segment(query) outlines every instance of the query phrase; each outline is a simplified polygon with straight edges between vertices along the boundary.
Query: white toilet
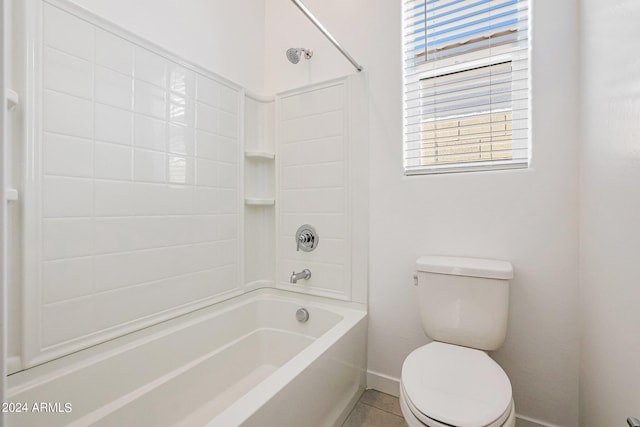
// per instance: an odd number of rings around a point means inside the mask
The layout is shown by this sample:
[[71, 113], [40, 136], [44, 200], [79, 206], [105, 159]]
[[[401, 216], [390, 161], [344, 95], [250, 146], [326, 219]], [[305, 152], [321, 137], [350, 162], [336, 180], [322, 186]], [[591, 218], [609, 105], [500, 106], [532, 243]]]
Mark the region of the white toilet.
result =
[[434, 341], [413, 351], [405, 360], [402, 369], [400, 388], [400, 403], [405, 420], [410, 427], [515, 427], [515, 407], [512, 397], [511, 383], [502, 368], [487, 355], [486, 351], [495, 350], [501, 346], [506, 336], [509, 294], [509, 281], [513, 276], [512, 264], [504, 261], [436, 256], [423, 256], [417, 260], [417, 272], [415, 283], [418, 287], [420, 311], [424, 332]]

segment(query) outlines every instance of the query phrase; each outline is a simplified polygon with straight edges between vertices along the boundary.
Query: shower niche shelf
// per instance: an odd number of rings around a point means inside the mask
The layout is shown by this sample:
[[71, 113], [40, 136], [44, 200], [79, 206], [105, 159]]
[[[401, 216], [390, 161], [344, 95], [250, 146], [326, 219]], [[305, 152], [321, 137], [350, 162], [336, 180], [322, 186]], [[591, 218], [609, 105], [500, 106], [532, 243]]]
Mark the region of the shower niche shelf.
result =
[[245, 151], [245, 158], [250, 159], [274, 160], [275, 158], [275, 153], [271, 152], [263, 151]]
[[19, 102], [19, 98], [18, 94], [14, 90], [7, 88], [6, 89], [6, 106], [7, 110], [11, 111], [15, 109]]
[[275, 199], [271, 198], [245, 198], [245, 205], [250, 206], [271, 206], [275, 205]]

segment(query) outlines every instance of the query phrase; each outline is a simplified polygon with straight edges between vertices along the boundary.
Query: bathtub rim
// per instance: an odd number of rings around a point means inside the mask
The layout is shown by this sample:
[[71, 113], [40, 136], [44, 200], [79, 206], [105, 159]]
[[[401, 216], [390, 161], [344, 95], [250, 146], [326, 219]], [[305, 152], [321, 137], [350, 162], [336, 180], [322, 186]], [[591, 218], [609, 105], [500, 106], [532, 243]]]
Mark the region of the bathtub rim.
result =
[[[25, 391], [87, 367], [155, 340], [161, 338], [252, 302], [262, 300], [278, 300], [323, 309], [334, 312], [338, 311], [343, 318], [323, 334], [315, 339], [310, 347], [319, 341], [323, 343], [328, 342], [326, 336], [336, 337], [336, 328], [344, 333], [360, 319], [367, 316], [367, 306], [361, 303], [339, 300], [274, 288], [265, 287], [248, 291], [242, 294], [163, 321], [61, 357], [14, 373], [7, 377], [7, 401]], [[285, 365], [305, 352], [307, 348], [290, 360]], [[344, 327], [345, 322], [351, 325], [348, 329]]]

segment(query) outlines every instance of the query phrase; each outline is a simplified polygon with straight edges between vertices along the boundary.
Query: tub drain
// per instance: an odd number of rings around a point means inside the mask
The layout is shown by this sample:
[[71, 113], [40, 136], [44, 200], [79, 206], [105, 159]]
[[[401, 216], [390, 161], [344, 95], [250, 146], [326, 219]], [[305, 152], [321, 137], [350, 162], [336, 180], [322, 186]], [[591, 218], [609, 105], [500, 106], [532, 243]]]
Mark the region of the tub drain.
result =
[[296, 312], [296, 317], [299, 322], [304, 322], [308, 321], [309, 317], [309, 313], [307, 309], [303, 308], [299, 308]]

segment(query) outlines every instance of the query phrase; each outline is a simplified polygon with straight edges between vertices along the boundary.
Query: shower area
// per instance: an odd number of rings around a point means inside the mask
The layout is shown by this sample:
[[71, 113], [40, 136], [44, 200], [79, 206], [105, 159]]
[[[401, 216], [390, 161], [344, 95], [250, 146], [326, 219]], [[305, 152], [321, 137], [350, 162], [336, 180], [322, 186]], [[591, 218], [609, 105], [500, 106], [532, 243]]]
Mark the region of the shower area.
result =
[[[31, 0], [13, 5], [25, 24], [13, 26], [15, 73], [9, 132], [11, 158], [9, 216], [8, 402], [49, 403], [47, 411], [9, 414], [8, 425], [119, 425], [141, 425], [152, 417], [154, 425], [340, 425], [364, 388], [366, 363], [368, 217], [367, 212], [367, 78], [361, 67], [300, 1], [292, 2], [355, 68], [351, 74], [310, 85], [299, 84], [271, 93], [258, 93], [234, 81], [234, 76], [194, 62], [107, 18], [67, 0]], [[312, 72], [312, 61], [322, 61], [311, 49], [294, 46], [281, 52], [280, 59]], [[292, 399], [306, 403], [290, 409]]]

